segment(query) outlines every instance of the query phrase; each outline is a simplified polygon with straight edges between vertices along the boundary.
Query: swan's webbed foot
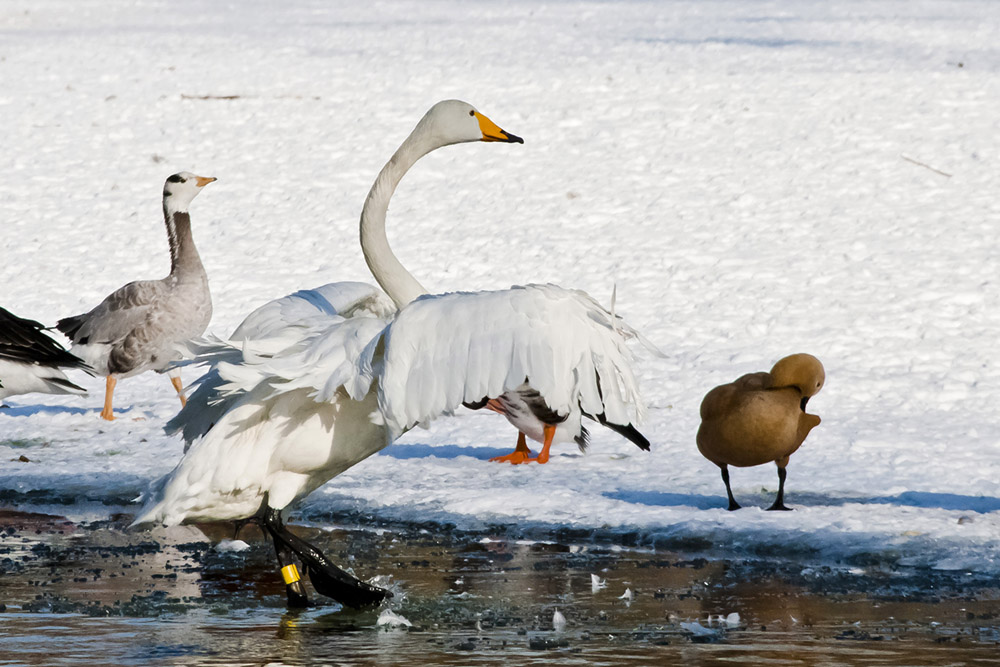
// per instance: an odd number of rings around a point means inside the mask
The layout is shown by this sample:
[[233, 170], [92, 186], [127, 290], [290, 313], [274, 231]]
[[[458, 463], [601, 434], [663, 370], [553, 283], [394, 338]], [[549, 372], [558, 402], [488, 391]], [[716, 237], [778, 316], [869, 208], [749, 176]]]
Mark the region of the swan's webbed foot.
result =
[[307, 606], [308, 600], [297, 567], [290, 557], [291, 552], [300, 559], [308, 576], [316, 591], [349, 607], [358, 608], [377, 604], [386, 598], [392, 596], [391, 592], [359, 580], [335, 565], [318, 549], [287, 530], [280, 518], [280, 511], [267, 506], [266, 501], [256, 517], [274, 540], [290, 606]]

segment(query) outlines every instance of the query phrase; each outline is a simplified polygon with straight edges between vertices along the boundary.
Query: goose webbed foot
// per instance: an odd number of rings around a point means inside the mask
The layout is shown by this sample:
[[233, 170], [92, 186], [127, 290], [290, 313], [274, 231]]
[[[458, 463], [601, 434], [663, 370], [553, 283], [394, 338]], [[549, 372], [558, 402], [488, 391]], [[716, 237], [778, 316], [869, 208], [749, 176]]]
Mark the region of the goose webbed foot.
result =
[[391, 592], [359, 580], [335, 565], [318, 549], [287, 530], [280, 518], [280, 512], [265, 505], [258, 517], [264, 527], [274, 540], [290, 606], [307, 606], [308, 600], [297, 567], [291, 560], [291, 553], [298, 557], [316, 591], [349, 607], [358, 608], [374, 605], [391, 596]]
[[531, 450], [527, 447], [525, 435], [520, 432], [514, 452], [503, 456], [494, 457], [489, 459], [490, 462], [508, 462], [512, 464], [518, 464], [525, 463], [533, 459]]

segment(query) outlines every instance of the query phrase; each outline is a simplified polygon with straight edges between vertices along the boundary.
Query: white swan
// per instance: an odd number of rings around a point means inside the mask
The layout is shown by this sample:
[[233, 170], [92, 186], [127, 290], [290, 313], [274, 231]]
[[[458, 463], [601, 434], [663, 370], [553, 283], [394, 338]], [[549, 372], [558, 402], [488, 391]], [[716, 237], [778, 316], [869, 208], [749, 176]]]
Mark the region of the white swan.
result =
[[[100, 416], [107, 420], [114, 420], [112, 406], [114, 389], [118, 379], [132, 376], [148, 370], [164, 371], [178, 356], [176, 345], [204, 333], [213, 312], [207, 277], [193, 240], [188, 206], [204, 186], [217, 179], [182, 172], [167, 177], [163, 192], [163, 208], [171, 259], [171, 272], [161, 280], [136, 281], [119, 288], [88, 313], [62, 319], [55, 326], [74, 342], [71, 350], [107, 378], [104, 407]], [[168, 372], [183, 406], [185, 399], [178, 369]]]
[[[154, 485], [135, 523], [238, 519], [257, 516], [273, 536], [286, 579], [290, 605], [306, 600], [288, 551], [305, 561], [316, 589], [350, 605], [379, 601], [386, 592], [357, 582], [353, 589], [327, 560], [318, 564], [289, 543], [278, 512], [336, 475], [384, 447], [407, 428], [465, 404], [479, 406], [493, 399], [513, 423], [541, 436], [548, 448], [563, 423], [566, 436], [581, 437], [580, 416], [587, 413], [628, 431], [641, 407], [624, 339], [638, 335], [585, 294], [548, 285], [519, 287], [501, 291], [418, 297], [425, 291], [390, 252], [383, 225], [389, 199], [404, 174], [421, 156], [438, 147], [466, 141], [517, 141], [464, 102], [448, 101], [434, 105], [379, 174], [367, 198], [361, 217], [362, 248], [376, 279], [400, 310], [395, 318], [361, 315], [345, 319], [329, 298], [306, 292], [266, 305], [250, 331], [268, 331], [273, 337], [242, 350], [239, 341], [214, 346], [215, 365], [172, 425], [191, 437], [204, 433], [189, 449], [175, 470]], [[275, 315], [285, 306], [300, 310], [295, 325]], [[504, 407], [504, 401], [538, 407], [523, 414]], [[203, 390], [210, 397], [195, 401]]]
[[73, 394], [86, 395], [86, 390], [70, 381], [60, 368], [76, 368], [92, 374], [92, 369], [80, 359], [67, 351], [57, 342], [43, 333], [45, 327], [38, 322], [18, 317], [0, 306], [0, 400], [10, 396], [28, 393]]

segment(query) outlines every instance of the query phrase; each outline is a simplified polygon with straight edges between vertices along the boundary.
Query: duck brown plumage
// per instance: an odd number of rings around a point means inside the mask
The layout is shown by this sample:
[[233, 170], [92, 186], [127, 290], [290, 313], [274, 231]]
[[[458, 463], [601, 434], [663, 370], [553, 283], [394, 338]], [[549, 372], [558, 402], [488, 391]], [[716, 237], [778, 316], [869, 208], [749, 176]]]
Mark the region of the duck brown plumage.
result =
[[773, 462], [778, 466], [779, 490], [775, 503], [768, 509], [777, 510], [789, 509], [783, 505], [784, 482], [789, 458], [801, 445], [811, 430], [820, 423], [820, 417], [805, 412], [807, 401], [821, 389], [825, 380], [823, 364], [813, 355], [799, 353], [780, 359], [770, 371], [744, 375], [733, 382], [713, 388], [704, 398], [701, 407], [701, 424], [697, 436], [697, 446], [705, 457], [720, 467], [727, 490], [730, 511], [740, 508], [732, 494], [727, 466], [748, 467]]

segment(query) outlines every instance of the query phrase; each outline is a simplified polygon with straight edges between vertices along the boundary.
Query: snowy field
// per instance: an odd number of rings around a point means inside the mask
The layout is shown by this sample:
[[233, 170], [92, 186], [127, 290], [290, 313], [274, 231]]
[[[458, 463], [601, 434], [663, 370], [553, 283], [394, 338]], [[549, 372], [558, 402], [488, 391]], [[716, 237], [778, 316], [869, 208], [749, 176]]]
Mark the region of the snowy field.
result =
[[[852, 2], [348, 2], [7, 0], [0, 5], [0, 306], [48, 324], [86, 310], [128, 280], [165, 276], [169, 263], [159, 200], [164, 177], [182, 170], [219, 178], [191, 205], [194, 236], [209, 274], [215, 305], [210, 331], [224, 336], [265, 300], [335, 280], [371, 280], [358, 247], [358, 216], [371, 180], [427, 108], [439, 99], [464, 98], [525, 144], [470, 144], [443, 149], [420, 162], [401, 184], [388, 214], [389, 239], [405, 265], [433, 291], [493, 289], [532, 281], [582, 288], [606, 304], [617, 283], [617, 311], [667, 353], [664, 360], [636, 351], [649, 417], [642, 429], [654, 445], [648, 454], [599, 427], [586, 456], [563, 444], [547, 466], [507, 466], [485, 461], [514, 447], [515, 430], [495, 415], [465, 412], [415, 432], [317, 490], [303, 506], [317, 522], [350, 512], [471, 527], [503, 523], [526, 531], [564, 527], [639, 534], [641, 543], [705, 550], [714, 556], [789, 555], [813, 562], [871, 563], [1000, 573], [1000, 363], [995, 348], [1000, 325], [997, 230], [1000, 225], [1000, 5], [990, 1]], [[100, 517], [176, 464], [183, 444], [161, 430], [180, 407], [166, 377], [148, 374], [119, 383], [114, 424], [98, 420], [104, 379], [72, 375], [92, 391], [88, 397], [14, 396], [0, 413], [0, 496], [26, 509], [58, 499], [71, 517]], [[765, 513], [778, 483], [774, 466], [733, 470], [734, 493], [747, 509], [729, 514], [718, 469], [700, 456], [694, 444], [700, 400], [710, 388], [801, 350], [824, 360], [828, 384], [809, 405], [823, 420], [788, 467], [787, 513]]]

